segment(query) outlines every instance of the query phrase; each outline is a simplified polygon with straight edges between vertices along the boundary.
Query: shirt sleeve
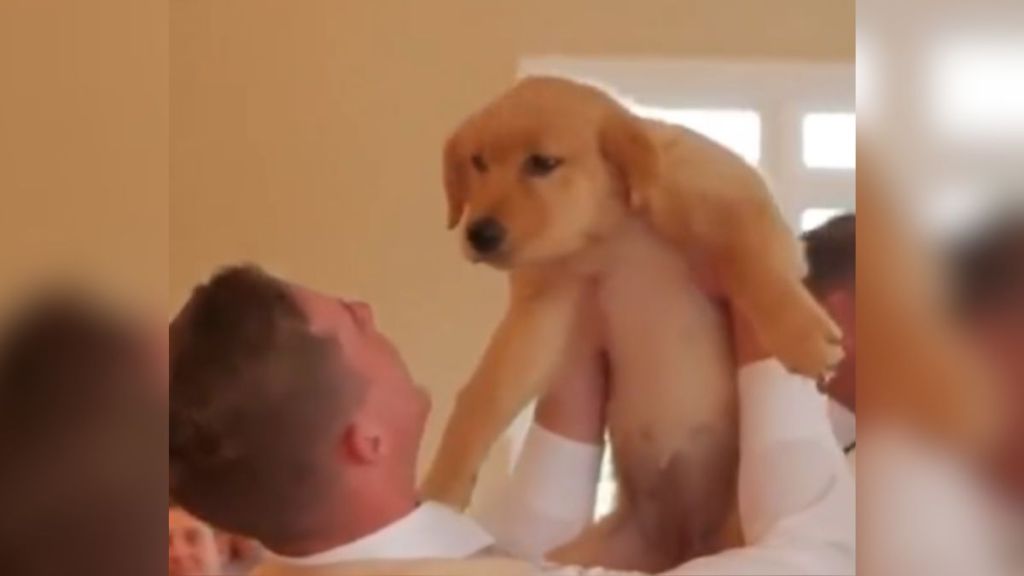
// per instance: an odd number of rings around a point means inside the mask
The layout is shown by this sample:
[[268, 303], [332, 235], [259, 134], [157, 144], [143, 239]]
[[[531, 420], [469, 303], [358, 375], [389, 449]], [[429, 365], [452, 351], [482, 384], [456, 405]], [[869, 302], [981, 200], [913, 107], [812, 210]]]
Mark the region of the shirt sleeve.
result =
[[[855, 571], [855, 489], [853, 477], [842, 452], [835, 440], [828, 417], [826, 400], [811, 381], [788, 373], [776, 360], [748, 364], [739, 373], [740, 444], [739, 500], [741, 521], [747, 546], [696, 559], [665, 573], [670, 576], [759, 575], [853, 575]], [[624, 573], [595, 569], [563, 568], [550, 568], [545, 574], [564, 576], [616, 576]]]
[[562, 437], [534, 423], [528, 432], [523, 448], [503, 497], [485, 509], [478, 520], [493, 535], [499, 548], [520, 558], [539, 562], [546, 553], [571, 540], [592, 522], [603, 451], [603, 447], [579, 442]]
[[855, 483], [841, 448], [837, 445], [828, 414], [827, 399], [811, 380], [791, 374], [777, 360], [767, 360], [744, 366], [739, 374], [740, 439], [739, 501], [741, 522], [747, 546], [692, 561], [667, 573], [675, 576], [728, 574], [851, 575], [855, 573], [855, 538], [856, 526]]

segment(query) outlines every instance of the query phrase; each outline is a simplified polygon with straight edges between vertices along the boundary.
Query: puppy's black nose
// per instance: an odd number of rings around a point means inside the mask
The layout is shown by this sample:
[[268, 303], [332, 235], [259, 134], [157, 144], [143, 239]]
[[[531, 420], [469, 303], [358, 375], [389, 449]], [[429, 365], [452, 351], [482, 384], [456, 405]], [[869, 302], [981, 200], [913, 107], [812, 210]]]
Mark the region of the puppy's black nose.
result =
[[482, 255], [487, 255], [497, 250], [502, 244], [505, 238], [506, 232], [502, 224], [498, 220], [488, 217], [473, 222], [467, 229], [467, 238], [470, 244], [476, 252]]

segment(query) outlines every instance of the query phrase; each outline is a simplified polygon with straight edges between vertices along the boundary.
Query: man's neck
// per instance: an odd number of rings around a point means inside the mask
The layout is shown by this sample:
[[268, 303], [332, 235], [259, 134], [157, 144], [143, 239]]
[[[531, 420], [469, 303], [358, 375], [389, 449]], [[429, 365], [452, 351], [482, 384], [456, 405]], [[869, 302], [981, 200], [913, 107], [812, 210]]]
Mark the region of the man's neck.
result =
[[372, 496], [359, 494], [348, 496], [338, 501], [344, 502], [331, 517], [338, 519], [338, 523], [331, 528], [316, 536], [289, 543], [264, 543], [270, 551], [283, 556], [295, 558], [310, 556], [345, 546], [377, 532], [401, 520], [413, 512], [419, 506], [414, 492], [406, 494], [384, 497], [377, 493]]
[[852, 413], [856, 414], [856, 395], [855, 386], [856, 378], [854, 373], [842, 370], [836, 376], [832, 383], [827, 387], [827, 394], [835, 401], [847, 409]]

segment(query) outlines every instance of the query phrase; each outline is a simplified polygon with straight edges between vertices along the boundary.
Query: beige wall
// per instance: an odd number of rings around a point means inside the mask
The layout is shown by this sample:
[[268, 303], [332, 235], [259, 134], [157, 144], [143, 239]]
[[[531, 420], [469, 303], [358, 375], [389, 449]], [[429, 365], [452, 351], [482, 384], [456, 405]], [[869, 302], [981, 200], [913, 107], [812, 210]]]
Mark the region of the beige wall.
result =
[[58, 274], [85, 280], [96, 287], [163, 313], [167, 309], [168, 205], [168, 8], [165, 3], [142, 0], [67, 1], [3, 0], [0, 4], [0, 310], [10, 305], [25, 289]]
[[668, 1], [520, 0], [511, 3], [470, 0], [279, 1], [227, 0], [207, 1], [172, 1], [171, 122], [171, 299], [180, 303], [192, 285], [222, 264], [247, 258], [294, 279], [337, 293], [365, 297], [375, 304], [381, 323], [397, 340], [417, 376], [435, 391], [438, 409], [427, 441], [430, 450], [455, 389], [467, 377], [502, 309], [503, 287], [499, 274], [471, 266], [460, 258], [454, 236], [445, 231], [439, 160], [443, 138], [462, 116], [510, 83], [521, 56], [547, 54], [811, 59], [852, 61], [854, 54], [854, 9], [852, 1]]

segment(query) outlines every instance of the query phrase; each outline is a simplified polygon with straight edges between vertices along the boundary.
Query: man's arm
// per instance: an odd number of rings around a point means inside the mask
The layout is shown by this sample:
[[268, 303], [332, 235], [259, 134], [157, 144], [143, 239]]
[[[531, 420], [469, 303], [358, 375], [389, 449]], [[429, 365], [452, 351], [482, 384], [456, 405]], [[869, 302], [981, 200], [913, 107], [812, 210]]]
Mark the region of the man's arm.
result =
[[739, 492], [741, 524], [748, 543], [746, 547], [695, 560], [667, 573], [674, 576], [727, 574], [846, 575], [855, 574], [855, 492], [854, 481], [841, 450], [835, 442], [827, 415], [826, 399], [810, 380], [790, 374], [776, 360], [762, 360], [745, 365], [740, 371], [741, 445]]
[[[855, 491], [853, 477], [830, 430], [824, 398], [809, 380], [790, 374], [776, 360], [762, 360], [745, 365], [740, 372], [741, 436], [741, 457], [739, 487], [741, 523], [749, 545], [691, 561], [664, 574], [668, 576], [805, 575], [853, 575], [855, 571]], [[618, 572], [562, 567], [542, 572], [552, 576], [626, 576]]]
[[[855, 489], [852, 474], [834, 438], [827, 412], [827, 400], [810, 380], [790, 373], [776, 360], [769, 358], [748, 324], [737, 319], [734, 326], [735, 348], [739, 366], [740, 440], [739, 498], [741, 522], [748, 546], [697, 559], [665, 573], [670, 576], [756, 575], [851, 575], [855, 573]], [[553, 576], [612, 576], [620, 573], [567, 567], [544, 572]]]
[[[692, 561], [666, 573], [675, 576], [727, 574], [853, 574], [855, 570], [855, 489], [852, 474], [834, 437], [827, 413], [827, 401], [811, 380], [788, 373], [778, 361], [770, 358], [748, 323], [734, 317], [734, 335], [739, 374], [741, 453], [739, 485], [740, 515], [748, 546]], [[604, 429], [605, 382], [599, 363], [591, 361], [553, 389], [538, 405], [533, 429], [513, 477], [509, 493], [491, 526], [503, 547], [526, 558], [538, 559], [547, 551], [575, 537], [590, 519], [600, 465], [600, 445]], [[564, 568], [551, 574], [577, 574], [574, 568]], [[603, 574], [591, 570], [587, 576]]]
[[736, 354], [739, 366], [740, 448], [739, 491], [740, 518], [748, 546], [692, 561], [667, 573], [675, 576], [728, 574], [851, 575], [855, 573], [855, 543], [856, 521], [854, 480], [841, 450], [835, 440], [827, 410], [827, 399], [809, 379], [789, 373], [777, 360], [771, 358], [749, 323], [739, 315], [733, 314], [733, 328]]
[[480, 521], [497, 540], [499, 547], [521, 558], [539, 560], [548, 552], [577, 536], [592, 520], [603, 452], [607, 385], [603, 359], [590, 356], [583, 359], [537, 403], [532, 424], [507, 488], [502, 498], [487, 509]]

